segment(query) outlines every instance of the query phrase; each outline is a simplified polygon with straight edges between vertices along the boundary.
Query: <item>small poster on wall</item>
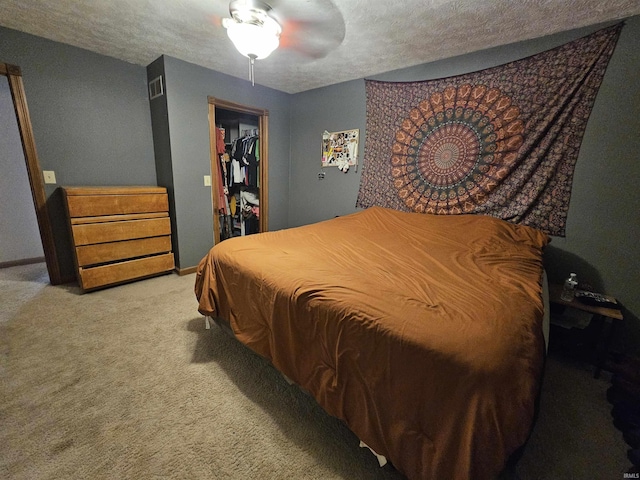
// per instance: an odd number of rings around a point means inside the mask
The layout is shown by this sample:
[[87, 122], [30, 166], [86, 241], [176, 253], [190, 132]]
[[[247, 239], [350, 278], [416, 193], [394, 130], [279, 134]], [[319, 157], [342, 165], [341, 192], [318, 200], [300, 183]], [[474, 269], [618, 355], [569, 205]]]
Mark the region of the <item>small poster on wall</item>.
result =
[[342, 171], [346, 173], [350, 166], [357, 166], [358, 156], [359, 128], [336, 132], [330, 132], [326, 131], [323, 133], [322, 150], [322, 167], [332, 166], [336, 166]]

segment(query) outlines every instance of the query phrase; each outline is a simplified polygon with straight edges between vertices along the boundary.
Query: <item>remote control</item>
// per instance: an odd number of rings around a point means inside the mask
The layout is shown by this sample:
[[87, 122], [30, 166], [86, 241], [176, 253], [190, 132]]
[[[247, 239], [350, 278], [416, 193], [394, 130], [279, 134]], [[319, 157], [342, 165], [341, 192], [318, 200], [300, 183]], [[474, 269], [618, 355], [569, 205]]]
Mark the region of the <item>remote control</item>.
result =
[[620, 308], [617, 303], [610, 300], [602, 294], [591, 292], [578, 290], [575, 294], [575, 299], [586, 305], [602, 307], [607, 308], [613, 308], [618, 309]]

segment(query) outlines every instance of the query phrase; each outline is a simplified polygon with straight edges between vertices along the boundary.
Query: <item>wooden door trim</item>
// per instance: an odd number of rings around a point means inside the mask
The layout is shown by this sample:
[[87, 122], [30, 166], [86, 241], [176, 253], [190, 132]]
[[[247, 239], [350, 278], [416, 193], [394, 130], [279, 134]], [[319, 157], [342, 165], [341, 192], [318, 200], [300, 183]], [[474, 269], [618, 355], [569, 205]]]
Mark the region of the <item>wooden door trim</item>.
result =
[[217, 141], [215, 115], [215, 108], [219, 108], [257, 116], [259, 120], [260, 162], [260, 177], [259, 200], [260, 204], [259, 227], [260, 232], [268, 232], [268, 147], [269, 141], [268, 118], [269, 112], [265, 109], [244, 105], [208, 96], [209, 112], [210, 148], [210, 164], [212, 180], [211, 184], [213, 213], [214, 239], [215, 244], [220, 243], [220, 227], [218, 211], [219, 207], [218, 203], [219, 195], [218, 191], [217, 158]]
[[251, 114], [257, 116], [268, 115], [268, 110], [256, 107], [249, 106], [225, 100], [209, 96], [208, 101], [209, 104], [214, 104], [216, 107], [241, 113]]
[[20, 67], [0, 62], [0, 74], [7, 76], [13, 101], [21, 139], [28, 176], [45, 258], [47, 268], [51, 284], [56, 285], [62, 282], [55, 244], [46, 201], [46, 195], [42, 173], [35, 144], [34, 136], [25, 94]]
[[269, 137], [268, 124], [268, 112], [265, 110], [263, 115], [259, 115], [260, 149], [260, 173], [259, 171], [260, 183], [259, 198], [260, 204], [259, 227], [259, 232], [264, 232], [268, 231], [268, 224], [269, 198], [268, 194], [269, 190], [268, 181], [268, 141]]
[[211, 197], [213, 217], [214, 245], [220, 243], [220, 219], [219, 210], [221, 206], [219, 204], [220, 193], [218, 190], [218, 176], [217, 155], [217, 135], [215, 130], [216, 126], [215, 119], [215, 104], [209, 103], [208, 107], [209, 111], [208, 118], [209, 116], [210, 144], [210, 150], [211, 192]]

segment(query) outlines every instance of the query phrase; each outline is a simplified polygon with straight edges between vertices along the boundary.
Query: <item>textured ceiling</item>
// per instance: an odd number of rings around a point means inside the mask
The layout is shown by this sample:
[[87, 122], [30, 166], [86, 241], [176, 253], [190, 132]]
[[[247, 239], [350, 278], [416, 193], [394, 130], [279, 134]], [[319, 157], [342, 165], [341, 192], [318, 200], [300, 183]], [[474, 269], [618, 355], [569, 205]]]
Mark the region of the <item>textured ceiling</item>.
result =
[[[282, 46], [266, 59], [256, 61], [256, 82], [289, 93], [294, 93], [492, 47], [640, 14], [640, 0], [353, 0], [270, 0], [283, 25]], [[247, 80], [249, 61], [235, 50], [220, 23], [222, 17], [228, 16], [228, 0], [0, 0], [0, 25], [82, 48], [144, 66], [164, 54]]]

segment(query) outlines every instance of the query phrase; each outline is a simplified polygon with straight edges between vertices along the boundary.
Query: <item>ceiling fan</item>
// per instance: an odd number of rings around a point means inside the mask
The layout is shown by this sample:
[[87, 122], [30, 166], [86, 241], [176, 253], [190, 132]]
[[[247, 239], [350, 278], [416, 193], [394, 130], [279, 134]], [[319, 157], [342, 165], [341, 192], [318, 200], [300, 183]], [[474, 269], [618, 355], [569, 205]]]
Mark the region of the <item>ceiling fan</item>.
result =
[[343, 41], [345, 34], [345, 24], [341, 13], [331, 0], [269, 0], [269, 4], [262, 0], [231, 0], [229, 7], [230, 18], [222, 18], [222, 25], [226, 28], [227, 34], [240, 53], [250, 59], [250, 79], [255, 85], [254, 70], [255, 60], [266, 58], [279, 47], [293, 50], [304, 56], [315, 60], [325, 56]]

